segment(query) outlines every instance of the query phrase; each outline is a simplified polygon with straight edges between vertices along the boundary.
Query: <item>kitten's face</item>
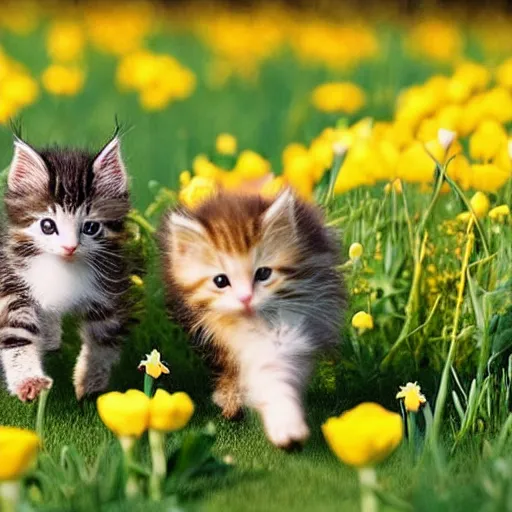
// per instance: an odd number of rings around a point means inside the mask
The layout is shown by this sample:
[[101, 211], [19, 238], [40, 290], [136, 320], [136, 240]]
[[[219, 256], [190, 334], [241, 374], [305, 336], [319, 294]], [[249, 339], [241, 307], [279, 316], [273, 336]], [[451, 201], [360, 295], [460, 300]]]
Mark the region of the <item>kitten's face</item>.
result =
[[15, 141], [15, 154], [9, 171], [8, 188], [5, 198], [13, 249], [21, 256], [29, 257], [44, 254], [53, 255], [69, 262], [103, 253], [109, 240], [115, 238], [129, 207], [127, 192], [127, 178], [121, 157], [118, 138], [113, 138], [98, 155], [94, 156], [82, 151], [53, 149], [37, 152], [22, 141]]
[[293, 214], [293, 197], [286, 192], [275, 202], [271, 204], [259, 198], [219, 198], [190, 216], [174, 213], [170, 216], [172, 270], [177, 283], [182, 289], [189, 305], [222, 315], [252, 315], [262, 309], [270, 300], [292, 294], [295, 282], [290, 277], [297, 265], [299, 248]]

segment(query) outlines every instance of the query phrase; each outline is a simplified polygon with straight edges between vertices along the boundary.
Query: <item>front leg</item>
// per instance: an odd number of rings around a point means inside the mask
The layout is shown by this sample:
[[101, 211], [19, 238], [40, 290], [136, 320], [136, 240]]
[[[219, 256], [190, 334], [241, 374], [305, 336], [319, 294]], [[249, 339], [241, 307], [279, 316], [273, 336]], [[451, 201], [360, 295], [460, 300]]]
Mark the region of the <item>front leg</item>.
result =
[[222, 414], [226, 419], [233, 420], [242, 417], [242, 408], [243, 404], [239, 381], [239, 370], [235, 363], [230, 361], [225, 361], [222, 365], [221, 371], [216, 383], [215, 390], [212, 397], [213, 402], [222, 409]]
[[303, 444], [309, 436], [309, 429], [305, 421], [302, 399], [303, 388], [309, 373], [310, 362], [299, 358], [287, 362], [275, 361], [248, 372], [247, 382], [247, 403], [258, 411], [262, 419], [265, 431], [269, 440], [278, 448], [289, 449], [298, 444]]
[[119, 359], [121, 347], [121, 337], [124, 332], [124, 322], [119, 309], [115, 308], [107, 308], [96, 303], [87, 312], [80, 330], [82, 345], [74, 371], [74, 386], [77, 399], [81, 399], [86, 395], [103, 391], [108, 385], [112, 368]]
[[0, 352], [3, 369], [9, 392], [25, 402], [36, 399], [42, 390], [51, 388], [53, 381], [44, 374], [41, 360], [42, 332], [39, 312], [32, 300], [27, 294], [7, 296], [3, 298], [2, 324], [0, 326]]

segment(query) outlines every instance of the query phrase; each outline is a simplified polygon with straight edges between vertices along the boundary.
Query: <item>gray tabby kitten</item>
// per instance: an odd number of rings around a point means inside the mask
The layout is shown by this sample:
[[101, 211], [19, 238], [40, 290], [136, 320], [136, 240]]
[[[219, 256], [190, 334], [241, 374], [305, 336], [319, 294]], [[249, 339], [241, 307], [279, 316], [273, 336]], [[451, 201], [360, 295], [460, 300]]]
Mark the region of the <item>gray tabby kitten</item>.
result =
[[34, 400], [43, 389], [52, 387], [52, 379], [44, 373], [41, 357], [45, 351], [58, 349], [61, 342], [61, 318], [64, 313], [72, 312], [79, 315], [82, 321], [80, 332], [82, 346], [74, 372], [74, 385], [77, 398], [102, 390], [108, 385], [110, 370], [119, 357], [121, 339], [129, 314], [127, 295], [130, 282], [122, 249], [125, 236], [124, 220], [130, 208], [126, 170], [121, 157], [119, 140], [116, 134], [96, 156], [84, 150], [54, 148], [37, 151], [17, 137], [14, 143], [14, 157], [10, 166], [7, 187], [4, 198], [7, 220], [3, 230], [0, 248], [0, 355], [8, 390], [22, 401]]

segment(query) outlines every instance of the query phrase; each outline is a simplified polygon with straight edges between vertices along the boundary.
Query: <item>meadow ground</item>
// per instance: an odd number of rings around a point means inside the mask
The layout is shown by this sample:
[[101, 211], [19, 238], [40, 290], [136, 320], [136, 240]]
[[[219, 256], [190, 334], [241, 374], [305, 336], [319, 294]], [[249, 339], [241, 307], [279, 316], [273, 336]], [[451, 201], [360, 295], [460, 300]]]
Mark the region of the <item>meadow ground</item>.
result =
[[[0, 62], [0, 122], [0, 168], [7, 167], [12, 156], [12, 133], [7, 123], [9, 116], [21, 118], [24, 137], [36, 147], [49, 144], [101, 146], [112, 133], [116, 116], [124, 127], [123, 154], [129, 171], [134, 205], [144, 220], [156, 227], [161, 207], [174, 202], [190, 178], [179, 178], [184, 169], [228, 188], [236, 155], [221, 155], [215, 139], [222, 133], [235, 135], [239, 150], [251, 149], [266, 159], [264, 164], [252, 155], [252, 165], [235, 167], [236, 187], [273, 170], [311, 201], [324, 186], [332, 160], [332, 143], [341, 142], [349, 148], [328, 209], [328, 219], [342, 228], [345, 260], [351, 243], [360, 241], [365, 248], [361, 265], [344, 266], [351, 299], [339, 354], [321, 361], [306, 398], [312, 438], [301, 453], [286, 454], [267, 443], [258, 419], [251, 414], [235, 424], [223, 420], [209, 400], [209, 380], [201, 361], [190, 350], [183, 332], [166, 317], [154, 245], [141, 227], [150, 267], [142, 288], [145, 311], [140, 323], [126, 341], [123, 358], [112, 379], [111, 389], [142, 388], [143, 375], [137, 371], [138, 362], [152, 349], [157, 347], [172, 371], [158, 383], [171, 391], [186, 390], [197, 405], [190, 428], [196, 429], [213, 420], [218, 432], [214, 453], [233, 458], [234, 468], [225, 475], [204, 476], [180, 489], [185, 504], [211, 510], [333, 510], [359, 510], [359, 493], [356, 472], [339, 462], [328, 449], [319, 427], [324, 421], [363, 401], [374, 401], [400, 412], [396, 392], [406, 381], [419, 381], [431, 407], [449, 384], [441, 431], [448, 459], [441, 472], [413, 458], [406, 442], [377, 469], [381, 486], [418, 510], [512, 510], [512, 479], [508, 443], [502, 443], [498, 454], [491, 449], [508, 416], [510, 376], [507, 366], [512, 337], [510, 330], [511, 228], [508, 213], [487, 215], [491, 208], [511, 204], [510, 161], [507, 131], [512, 120], [512, 63], [498, 67], [511, 54], [504, 43], [497, 51], [492, 42], [509, 29], [508, 22], [461, 24], [437, 17], [406, 19], [376, 13], [374, 21], [362, 23], [360, 19], [337, 25], [299, 15], [292, 16], [271, 10], [239, 15], [225, 10], [215, 18], [202, 11], [186, 11], [194, 25], [176, 11], [159, 20], [139, 3], [129, 9], [69, 15], [78, 29], [61, 37], [68, 43], [51, 45], [49, 28], [60, 21], [55, 12], [34, 14], [28, 21], [7, 10], [0, 17], [0, 52], [24, 66], [21, 73], [11, 61], [11, 75], [31, 77], [22, 99], [15, 96]], [[79, 345], [72, 319], [68, 320], [63, 350], [47, 357], [48, 372], [55, 380], [46, 412], [45, 448], [57, 459], [63, 445], [73, 445], [92, 463], [102, 442], [112, 438], [98, 417], [94, 401], [76, 402], [70, 380]], [[424, 142], [440, 161], [446, 156], [437, 139], [439, 127], [458, 132], [456, 165], [447, 171], [455, 186], [443, 185], [442, 194], [433, 202], [434, 164], [423, 148]], [[34, 428], [37, 404], [23, 405], [2, 389], [0, 393], [0, 424]], [[311, 92], [324, 82], [349, 80], [364, 90], [364, 102], [346, 92], [336, 105], [336, 90], [312, 105]], [[169, 83], [146, 81], [145, 60], [161, 55], [172, 55], [190, 71], [163, 68]], [[61, 60], [80, 76], [48, 76], [47, 70], [75, 44], [78, 54]], [[475, 236], [464, 296], [456, 297], [468, 238]], [[354, 313], [361, 310], [372, 313], [374, 327], [363, 334], [349, 323]], [[467, 202], [479, 191], [491, 202], [472, 201], [477, 227], [468, 230]], [[99, 18], [114, 27], [110, 39], [94, 30]], [[448, 356], [461, 383], [442, 376]], [[62, 510], [62, 506], [33, 501], [33, 510]], [[69, 511], [85, 506], [70, 488]], [[102, 510], [128, 510], [126, 502], [104, 504]], [[482, 64], [456, 73], [465, 58]], [[134, 500], [129, 510], [148, 510], [147, 503]], [[153, 53], [127, 61], [142, 46]], [[151, 505], [151, 510], [169, 510], [170, 501]], [[181, 200], [195, 200], [195, 188], [180, 196]], [[116, 33], [125, 33], [129, 46], [122, 48]], [[397, 510], [399, 505], [386, 504], [382, 510]], [[210, 163], [193, 161], [203, 153]], [[431, 203], [435, 207], [421, 222]], [[183, 86], [177, 93], [170, 84]], [[336, 125], [338, 133], [325, 132]], [[390, 364], [381, 364], [391, 353]]]

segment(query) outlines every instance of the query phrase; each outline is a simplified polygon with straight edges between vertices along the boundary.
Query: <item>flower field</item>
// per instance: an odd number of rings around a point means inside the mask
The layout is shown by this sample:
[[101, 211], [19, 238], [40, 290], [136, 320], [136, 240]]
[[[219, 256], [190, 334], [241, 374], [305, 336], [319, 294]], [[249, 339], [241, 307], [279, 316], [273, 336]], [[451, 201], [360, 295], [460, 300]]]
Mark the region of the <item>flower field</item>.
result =
[[[21, 1], [5, 3], [0, 10], [0, 169], [7, 168], [12, 157], [12, 124], [35, 147], [54, 144], [100, 147], [119, 124], [134, 206], [129, 219], [133, 245], [148, 261], [147, 271], [131, 277], [140, 295], [140, 323], [129, 336], [121, 362], [111, 382], [112, 393], [77, 404], [71, 384], [72, 365], [79, 347], [73, 319], [66, 320], [64, 349], [47, 357], [47, 368], [55, 383], [49, 395], [30, 405], [0, 391], [0, 512], [19, 500], [19, 511], [92, 510], [335, 510], [512, 511], [511, 395], [512, 387], [512, 57], [512, 17], [500, 11], [424, 10], [369, 3], [362, 13], [356, 4], [320, 4], [315, 12], [270, 2], [242, 9], [209, 3], [158, 4], [143, 1], [75, 4]], [[226, 422], [210, 401], [209, 376], [180, 329], [167, 319], [154, 237], [162, 211], [178, 203], [193, 207], [220, 189], [273, 197], [286, 187], [325, 209], [328, 223], [341, 229], [343, 244], [342, 272], [349, 290], [349, 305], [337, 352], [320, 358], [306, 400], [312, 437], [300, 453], [283, 453], [268, 444], [257, 416], [250, 413], [240, 422]]]

